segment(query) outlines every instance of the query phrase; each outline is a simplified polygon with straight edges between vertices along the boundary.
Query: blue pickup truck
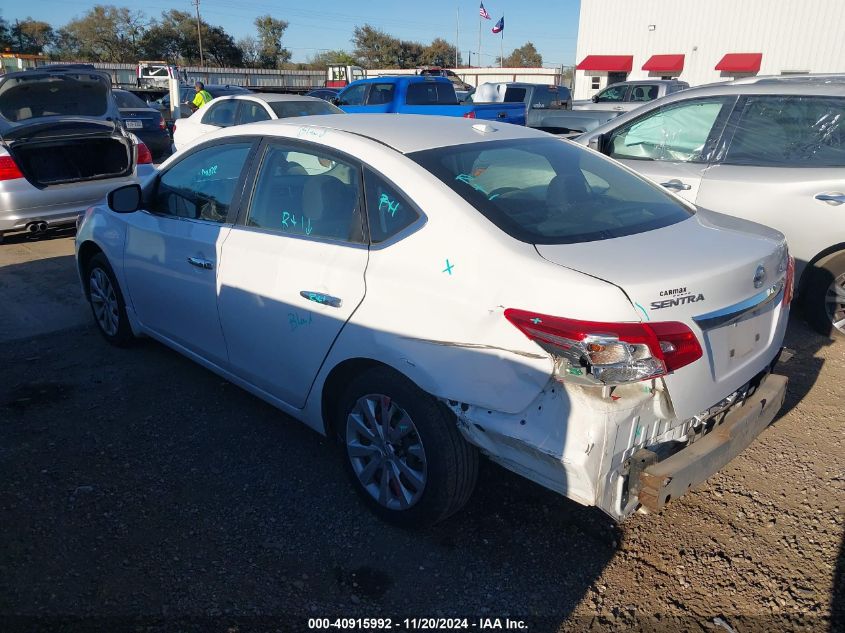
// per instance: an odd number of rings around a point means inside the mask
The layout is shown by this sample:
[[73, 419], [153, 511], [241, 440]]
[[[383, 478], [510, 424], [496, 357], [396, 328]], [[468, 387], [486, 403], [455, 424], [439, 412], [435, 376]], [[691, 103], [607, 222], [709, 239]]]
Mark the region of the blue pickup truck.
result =
[[333, 102], [347, 113], [389, 113], [422, 114], [471, 118], [523, 125], [527, 122], [525, 103], [459, 104], [452, 84], [446, 77], [432, 76], [386, 76], [366, 79], [353, 82], [337, 95]]

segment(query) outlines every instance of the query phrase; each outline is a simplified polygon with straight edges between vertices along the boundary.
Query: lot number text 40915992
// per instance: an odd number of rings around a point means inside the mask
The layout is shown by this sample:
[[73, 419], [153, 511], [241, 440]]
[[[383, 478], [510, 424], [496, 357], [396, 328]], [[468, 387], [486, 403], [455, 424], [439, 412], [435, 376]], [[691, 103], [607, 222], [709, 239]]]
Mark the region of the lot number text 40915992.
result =
[[517, 630], [528, 631], [528, 626], [524, 621], [516, 619], [488, 617], [478, 618], [404, 618], [400, 619], [382, 618], [308, 618], [308, 628], [314, 630], [344, 629], [349, 630], [389, 630], [404, 631], [427, 630], [437, 631], [454, 630]]

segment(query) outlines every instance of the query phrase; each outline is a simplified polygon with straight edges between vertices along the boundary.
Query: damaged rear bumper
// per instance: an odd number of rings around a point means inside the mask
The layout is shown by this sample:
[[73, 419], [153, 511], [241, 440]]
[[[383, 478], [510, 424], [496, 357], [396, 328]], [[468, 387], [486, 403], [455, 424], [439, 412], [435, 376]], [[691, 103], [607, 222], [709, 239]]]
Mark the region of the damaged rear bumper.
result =
[[769, 374], [761, 382], [755, 391], [742, 404], [727, 411], [723, 419], [705, 435], [671, 455], [657, 462], [657, 454], [645, 448], [632, 455], [629, 486], [643, 508], [653, 512], [659, 511], [671, 500], [681, 496], [693, 486], [702, 482], [718, 471], [740, 453], [772, 422], [784, 401], [788, 379], [778, 374]]

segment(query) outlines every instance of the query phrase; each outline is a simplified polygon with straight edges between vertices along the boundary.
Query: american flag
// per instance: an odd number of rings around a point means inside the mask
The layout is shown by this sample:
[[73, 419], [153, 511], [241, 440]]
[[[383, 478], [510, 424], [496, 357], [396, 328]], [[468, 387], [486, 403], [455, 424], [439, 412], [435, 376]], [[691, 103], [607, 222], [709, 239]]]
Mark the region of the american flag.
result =
[[504, 29], [504, 17], [503, 17], [494, 25], [495, 26], [491, 29], [494, 34], [502, 32]]
[[491, 19], [490, 15], [484, 7], [482, 2], [481, 2], [479, 11], [479, 15], [483, 18], [488, 20]]

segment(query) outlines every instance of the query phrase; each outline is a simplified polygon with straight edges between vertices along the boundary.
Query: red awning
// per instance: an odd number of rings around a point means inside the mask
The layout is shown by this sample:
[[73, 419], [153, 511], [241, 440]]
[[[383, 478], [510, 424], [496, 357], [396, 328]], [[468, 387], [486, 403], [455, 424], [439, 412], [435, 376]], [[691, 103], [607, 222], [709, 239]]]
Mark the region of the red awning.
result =
[[683, 71], [685, 55], [681, 54], [665, 54], [663, 55], [654, 55], [642, 66], [642, 70], [654, 72], [679, 74]]
[[715, 67], [714, 69], [728, 73], [756, 73], [760, 71], [762, 57], [762, 53], [735, 53], [723, 55], [723, 57]]
[[631, 72], [633, 64], [633, 55], [588, 55], [576, 66], [576, 70], [600, 71], [619, 72]]

